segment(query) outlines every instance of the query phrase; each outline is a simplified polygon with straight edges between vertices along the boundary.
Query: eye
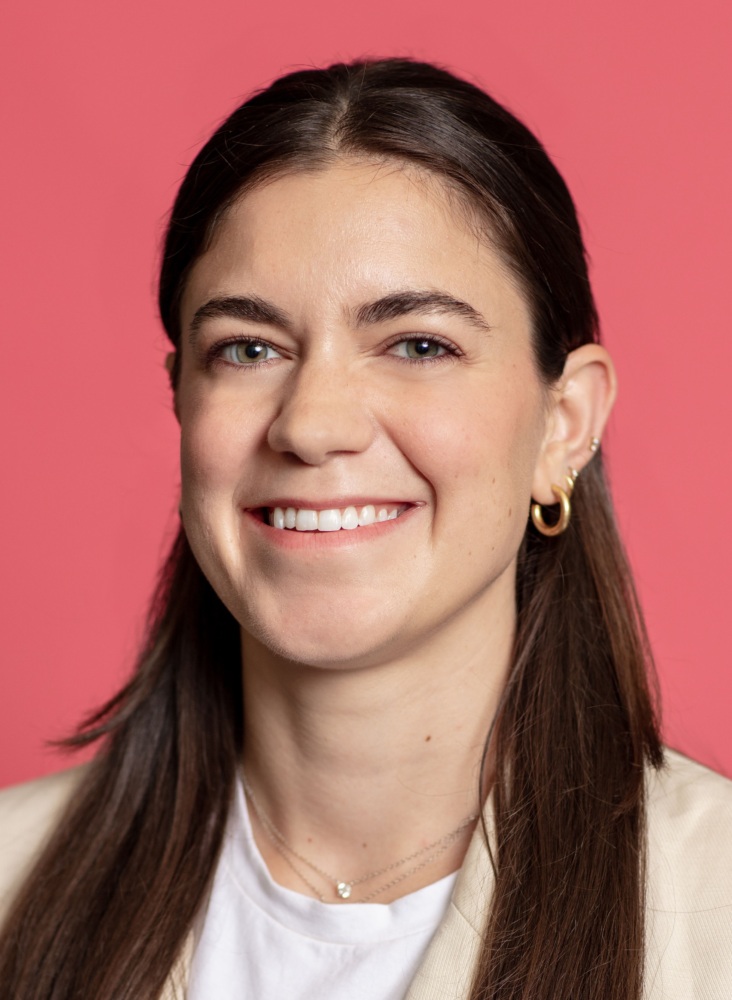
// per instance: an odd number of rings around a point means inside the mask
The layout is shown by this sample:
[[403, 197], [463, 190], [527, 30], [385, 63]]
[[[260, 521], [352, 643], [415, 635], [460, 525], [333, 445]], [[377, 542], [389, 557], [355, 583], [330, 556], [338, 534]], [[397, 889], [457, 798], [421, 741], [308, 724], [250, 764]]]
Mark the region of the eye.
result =
[[437, 358], [449, 354], [457, 354], [455, 349], [435, 338], [424, 336], [414, 336], [416, 337], [405, 338], [392, 344], [389, 351], [396, 356], [415, 361]]
[[251, 366], [257, 363], [277, 358], [282, 356], [275, 349], [268, 344], [258, 340], [237, 340], [237, 341], [224, 345], [220, 355], [223, 360], [235, 365], [244, 366]]

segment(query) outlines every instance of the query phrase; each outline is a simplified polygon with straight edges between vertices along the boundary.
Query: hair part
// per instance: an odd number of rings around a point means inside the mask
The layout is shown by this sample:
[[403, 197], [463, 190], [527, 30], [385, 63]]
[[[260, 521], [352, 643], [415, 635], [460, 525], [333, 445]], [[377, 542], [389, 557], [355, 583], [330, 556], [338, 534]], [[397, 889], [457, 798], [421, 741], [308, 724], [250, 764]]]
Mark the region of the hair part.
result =
[[[661, 749], [649, 678], [652, 665], [638, 603], [614, 520], [599, 453], [586, 468], [573, 494], [573, 520], [564, 536], [544, 539], [529, 524], [519, 554], [516, 600], [518, 615], [512, 667], [490, 735], [496, 838], [492, 853], [496, 878], [470, 1000], [641, 1000], [643, 972], [645, 767], [661, 765]], [[243, 739], [239, 627], [206, 581], [181, 531], [160, 580], [144, 648], [131, 682], [84, 725], [69, 745], [101, 744], [96, 761], [16, 903], [0, 943], [0, 991], [16, 1000], [69, 1000], [83, 995], [128, 1000], [155, 1000], [206, 895], [218, 858]], [[190, 270], [209, 245], [227, 208], [250, 187], [292, 170], [322, 169], [339, 156], [410, 165], [435, 178], [482, 222], [489, 239], [521, 286], [531, 309], [537, 366], [548, 385], [557, 382], [569, 351], [598, 338], [598, 324], [576, 212], [566, 186], [534, 135], [480, 89], [430, 64], [385, 59], [297, 72], [279, 79], [235, 110], [200, 151], [183, 181], [171, 214], [161, 266], [159, 302], [163, 326], [175, 347], [180, 339], [180, 302]]]

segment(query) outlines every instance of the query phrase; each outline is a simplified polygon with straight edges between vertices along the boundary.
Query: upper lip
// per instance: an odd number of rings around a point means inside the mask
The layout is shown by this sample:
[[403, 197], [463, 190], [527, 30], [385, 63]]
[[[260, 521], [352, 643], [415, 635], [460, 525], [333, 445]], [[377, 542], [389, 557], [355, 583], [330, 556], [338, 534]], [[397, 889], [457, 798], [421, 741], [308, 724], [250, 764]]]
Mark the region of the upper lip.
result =
[[344, 509], [350, 506], [361, 507], [369, 505], [376, 506], [412, 505], [416, 502], [393, 497], [383, 498], [363, 494], [355, 496], [344, 496], [318, 500], [295, 497], [278, 497], [265, 499], [255, 504], [249, 505], [244, 509], [253, 510], [264, 508], [274, 509], [275, 507], [317, 510]]

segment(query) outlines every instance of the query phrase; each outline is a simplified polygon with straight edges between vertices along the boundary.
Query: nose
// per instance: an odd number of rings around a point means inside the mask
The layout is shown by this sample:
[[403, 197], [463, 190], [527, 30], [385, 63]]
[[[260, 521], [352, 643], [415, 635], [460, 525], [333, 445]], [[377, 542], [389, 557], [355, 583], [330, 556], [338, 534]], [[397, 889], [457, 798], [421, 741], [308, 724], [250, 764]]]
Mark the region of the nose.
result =
[[268, 430], [267, 440], [273, 450], [294, 455], [308, 465], [320, 465], [334, 454], [362, 452], [368, 448], [374, 437], [374, 424], [362, 393], [342, 368], [335, 364], [316, 363], [314, 359], [312, 363], [304, 363], [288, 385], [280, 407]]

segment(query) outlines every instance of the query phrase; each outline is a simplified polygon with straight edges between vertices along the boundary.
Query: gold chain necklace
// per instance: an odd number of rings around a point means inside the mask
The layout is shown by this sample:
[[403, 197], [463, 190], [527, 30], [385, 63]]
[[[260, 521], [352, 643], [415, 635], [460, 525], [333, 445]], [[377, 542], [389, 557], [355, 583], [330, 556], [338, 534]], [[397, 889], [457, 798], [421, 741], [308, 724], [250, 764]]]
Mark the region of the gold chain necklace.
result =
[[366, 895], [361, 897], [360, 902], [366, 902], [371, 900], [432, 863], [444, 853], [477, 818], [478, 814], [473, 814], [463, 820], [457, 828], [430, 844], [395, 862], [354, 879], [346, 881], [329, 874], [291, 847], [259, 803], [245, 775], [242, 772], [242, 781], [245, 792], [260, 823], [270, 838], [273, 844], [289, 866], [302, 881], [321, 901], [325, 902], [325, 896], [293, 863], [292, 858], [297, 859], [332, 885], [336, 895], [343, 900], [350, 898], [353, 887], [372, 880], [404, 866], [430, 852], [429, 856]]

